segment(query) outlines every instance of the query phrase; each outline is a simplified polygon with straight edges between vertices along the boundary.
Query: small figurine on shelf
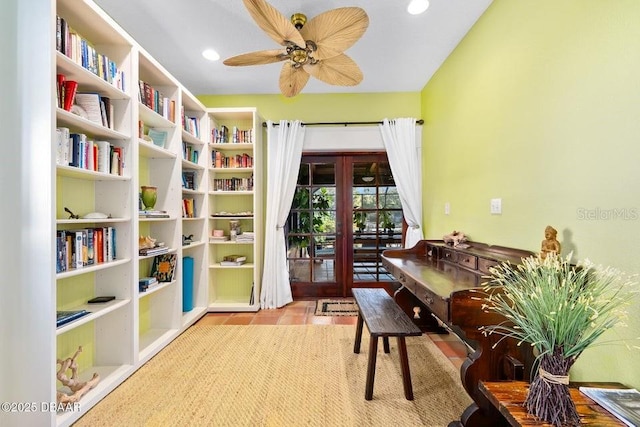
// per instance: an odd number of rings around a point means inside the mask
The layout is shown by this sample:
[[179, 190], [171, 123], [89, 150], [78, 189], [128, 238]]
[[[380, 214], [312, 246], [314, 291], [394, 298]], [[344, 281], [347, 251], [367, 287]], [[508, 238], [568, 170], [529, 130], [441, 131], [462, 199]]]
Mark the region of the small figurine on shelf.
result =
[[551, 226], [547, 226], [545, 229], [545, 240], [542, 241], [541, 246], [541, 250], [540, 255], [542, 259], [546, 258], [547, 254], [552, 253], [559, 255], [561, 250], [561, 246], [557, 238], [557, 231]]
[[183, 235], [182, 238], [183, 246], [190, 245], [193, 241], [193, 234], [189, 234], [191, 235]]
[[150, 236], [140, 236], [139, 239], [139, 249], [152, 248], [156, 247], [156, 239], [155, 239]]
[[452, 233], [447, 235], [443, 236], [443, 240], [445, 244], [451, 245], [456, 248], [468, 240], [464, 232], [454, 230]]
[[[79, 401], [83, 395], [91, 389], [95, 387], [100, 380], [100, 375], [95, 372], [89, 381], [82, 382], [77, 379], [78, 371], [78, 366], [75, 360], [82, 351], [82, 347], [80, 345], [73, 356], [65, 359], [57, 359], [57, 365], [60, 365], [56, 376], [59, 381], [71, 390], [72, 394], [68, 394], [58, 391], [57, 394], [57, 404], [63, 404], [74, 403]], [[72, 375], [69, 378], [66, 373], [67, 370], [71, 370]]]

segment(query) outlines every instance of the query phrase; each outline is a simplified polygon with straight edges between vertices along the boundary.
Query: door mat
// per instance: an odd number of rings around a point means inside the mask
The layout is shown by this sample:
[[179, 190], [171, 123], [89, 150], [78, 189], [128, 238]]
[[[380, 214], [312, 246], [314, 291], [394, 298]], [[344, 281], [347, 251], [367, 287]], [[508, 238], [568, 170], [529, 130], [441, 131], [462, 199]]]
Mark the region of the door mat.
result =
[[354, 300], [344, 299], [319, 299], [316, 305], [315, 316], [358, 316], [358, 308], [356, 303]]

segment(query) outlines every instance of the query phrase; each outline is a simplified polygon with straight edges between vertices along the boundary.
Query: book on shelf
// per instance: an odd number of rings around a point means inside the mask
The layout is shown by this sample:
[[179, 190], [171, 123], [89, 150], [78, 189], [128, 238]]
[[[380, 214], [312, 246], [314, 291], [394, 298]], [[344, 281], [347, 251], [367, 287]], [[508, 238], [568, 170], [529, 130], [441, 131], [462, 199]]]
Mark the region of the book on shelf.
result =
[[236, 242], [242, 242], [247, 243], [254, 242], [255, 238], [255, 236], [254, 232], [244, 232], [242, 233], [237, 235], [236, 238]]
[[161, 210], [139, 210], [139, 217], [144, 218], [168, 218], [170, 217], [167, 211]]
[[209, 240], [211, 243], [216, 242], [220, 242], [229, 241], [230, 239], [228, 235], [225, 235], [221, 236], [211, 236], [210, 235]]
[[169, 253], [156, 256], [153, 262], [150, 275], [156, 278], [160, 282], [172, 282], [175, 274], [177, 255], [174, 253]]
[[633, 427], [640, 426], [640, 392], [635, 389], [605, 388], [588, 387], [579, 387], [580, 392], [593, 400], [612, 414], [628, 426]]
[[157, 147], [165, 148], [168, 136], [168, 132], [167, 131], [151, 128], [150, 128], [148, 132], [148, 135], [151, 139], [154, 145], [159, 146]]
[[83, 108], [87, 114], [87, 119], [95, 123], [100, 125], [104, 125], [103, 118], [101, 102], [101, 98], [99, 93], [76, 92], [75, 99], [75, 104]]
[[228, 256], [224, 256], [220, 263], [221, 266], [237, 266], [242, 265], [246, 262], [247, 258], [246, 256], [240, 255], [226, 255]]
[[148, 256], [159, 255], [163, 254], [168, 253], [169, 249], [168, 247], [162, 246], [156, 246], [158, 247], [148, 248], [143, 248], [139, 249], [139, 255], [144, 256]]
[[62, 310], [56, 312], [56, 327], [62, 326], [86, 315], [90, 314], [90, 312], [81, 308], [80, 310]]
[[143, 277], [139, 279], [139, 292], [143, 292], [147, 290], [155, 285], [159, 283], [156, 277]]

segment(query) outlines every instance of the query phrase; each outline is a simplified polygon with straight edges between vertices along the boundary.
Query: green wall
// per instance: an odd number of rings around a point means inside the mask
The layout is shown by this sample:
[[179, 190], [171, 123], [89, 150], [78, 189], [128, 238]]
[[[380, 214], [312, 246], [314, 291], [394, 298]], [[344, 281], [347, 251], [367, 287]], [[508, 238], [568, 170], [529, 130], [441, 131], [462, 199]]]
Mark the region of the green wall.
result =
[[373, 121], [377, 121], [387, 118], [410, 117], [420, 117], [420, 93], [369, 93], [367, 94], [301, 94], [293, 98], [287, 98], [281, 95], [233, 95], [227, 96], [205, 95], [197, 97], [208, 107], [256, 107], [263, 119], [277, 121], [282, 119], [291, 120], [299, 119], [304, 121], [313, 122]]
[[[496, 0], [420, 93], [314, 95], [304, 93], [290, 100], [278, 95], [200, 96], [203, 103], [210, 107], [256, 106], [264, 119], [301, 119], [307, 121], [368, 121], [391, 117], [423, 117], [424, 219], [426, 238], [439, 238], [454, 230], [464, 230], [472, 240], [538, 251], [546, 224], [557, 228], [564, 253], [573, 252], [576, 259], [588, 258], [597, 264], [610, 265], [633, 274], [640, 274], [640, 173], [636, 164], [640, 161], [640, 6], [640, 0], [542, 0], [530, 1]], [[640, 389], [640, 350], [629, 350], [621, 344], [607, 344], [586, 350], [572, 371], [572, 380], [618, 381]], [[616, 328], [603, 338], [637, 340], [640, 335], [640, 300], [632, 304], [627, 328]], [[489, 215], [490, 198], [503, 198], [503, 215]], [[444, 215], [444, 202], [450, 202], [451, 215]]]
[[[424, 221], [427, 238], [439, 238], [453, 230], [464, 230], [472, 240], [538, 251], [547, 224], [556, 227], [565, 254], [572, 250], [576, 258], [613, 266], [634, 274], [640, 272], [640, 52], [640, 2], [636, 0], [546, 0], [528, 1], [496, 0], [422, 91], [424, 174]], [[614, 380], [640, 388], [640, 350], [628, 350], [618, 342], [587, 350], [572, 371], [572, 380]], [[624, 337], [633, 340], [640, 336], [640, 304], [637, 298], [630, 309], [629, 327], [612, 330], [605, 338], [615, 340]], [[503, 215], [490, 215], [490, 198], [502, 198]], [[452, 206], [450, 215], [443, 214], [446, 201]]]

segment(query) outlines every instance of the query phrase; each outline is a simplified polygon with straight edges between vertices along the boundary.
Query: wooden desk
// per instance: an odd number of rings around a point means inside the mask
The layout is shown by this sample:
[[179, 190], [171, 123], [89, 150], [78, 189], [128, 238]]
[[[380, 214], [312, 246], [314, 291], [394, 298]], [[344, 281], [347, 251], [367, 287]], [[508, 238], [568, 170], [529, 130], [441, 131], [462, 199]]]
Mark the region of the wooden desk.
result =
[[[551, 426], [550, 424], [535, 420], [532, 416], [527, 413], [524, 404], [529, 383], [518, 381], [496, 382], [480, 381], [479, 390], [500, 413], [504, 419], [504, 425], [517, 427], [522, 426]], [[603, 427], [616, 426], [624, 426], [624, 424], [592, 400], [579, 392], [577, 386], [584, 385], [598, 387], [605, 387], [609, 386], [624, 387], [620, 384], [612, 383], [584, 383], [573, 385], [570, 391], [583, 425]]]

